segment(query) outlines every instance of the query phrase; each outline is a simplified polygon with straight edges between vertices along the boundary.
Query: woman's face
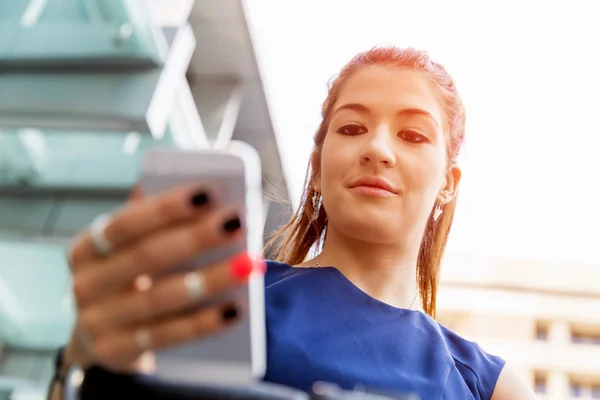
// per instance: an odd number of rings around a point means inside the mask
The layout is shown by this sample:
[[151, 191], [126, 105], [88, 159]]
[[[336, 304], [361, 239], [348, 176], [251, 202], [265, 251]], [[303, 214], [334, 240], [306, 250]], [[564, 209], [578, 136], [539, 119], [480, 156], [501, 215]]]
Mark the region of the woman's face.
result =
[[381, 243], [389, 243], [407, 239], [406, 234], [420, 243], [427, 219], [436, 202], [451, 200], [461, 175], [457, 167], [448, 169], [446, 154], [446, 139], [440, 91], [424, 72], [380, 66], [370, 66], [359, 71], [348, 78], [342, 87], [337, 101], [331, 109], [330, 125], [322, 148], [320, 172], [312, 183], [322, 194], [330, 228], [362, 240]]

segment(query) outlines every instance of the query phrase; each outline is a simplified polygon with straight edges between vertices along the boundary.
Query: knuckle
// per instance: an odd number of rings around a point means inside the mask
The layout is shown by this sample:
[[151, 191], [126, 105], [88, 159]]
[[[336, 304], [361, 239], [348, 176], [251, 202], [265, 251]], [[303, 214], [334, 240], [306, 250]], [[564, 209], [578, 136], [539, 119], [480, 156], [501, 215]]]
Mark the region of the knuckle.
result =
[[164, 302], [160, 302], [153, 290], [138, 293], [140, 297], [140, 304], [138, 312], [139, 313], [136, 319], [149, 320], [162, 310], [164, 306]]
[[95, 309], [91, 308], [80, 312], [80, 319], [82, 328], [84, 329], [89, 339], [93, 341], [100, 337], [98, 333], [103, 324], [103, 319], [99, 312]]
[[83, 306], [86, 303], [89, 291], [89, 284], [85, 278], [79, 274], [74, 276], [72, 286], [72, 291], [74, 295], [76, 302], [79, 307]]
[[129, 221], [130, 210], [124, 209], [117, 212], [112, 215], [110, 221], [105, 229], [105, 233], [107, 237], [109, 237], [112, 242], [120, 242], [124, 238], [128, 238], [131, 234], [131, 225]]
[[190, 244], [194, 246], [198, 249], [204, 249], [211, 246], [216, 244], [219, 242], [220, 236], [215, 231], [214, 226], [214, 222], [206, 220], [198, 224], [194, 224], [191, 229], [191, 233], [189, 236]]
[[116, 347], [113, 342], [110, 338], [98, 338], [96, 339], [92, 339], [92, 345], [95, 356], [100, 363], [108, 363], [112, 362], [117, 355], [115, 349]]
[[172, 204], [169, 200], [169, 197], [161, 197], [156, 199], [155, 207], [158, 215], [163, 218], [171, 216], [174, 212]]
[[160, 220], [165, 221], [175, 220], [180, 218], [183, 210], [176, 201], [173, 201], [173, 196], [169, 195], [165, 195], [165, 196], [158, 199], [156, 205], [157, 215]]
[[204, 336], [211, 332], [217, 330], [218, 326], [214, 317], [215, 313], [211, 310], [196, 314], [190, 321], [190, 332], [192, 337]]
[[73, 239], [71, 247], [67, 251], [67, 259], [69, 267], [72, 271], [80, 270], [79, 263], [82, 258], [84, 238], [84, 234], [80, 234]]
[[133, 258], [135, 259], [135, 264], [146, 267], [150, 267], [156, 262], [159, 255], [155, 248], [153, 243], [144, 243], [139, 245], [139, 246], [134, 252]]
[[158, 328], [151, 331], [151, 337], [152, 347], [159, 350], [166, 348], [172, 345], [172, 340], [169, 336], [170, 331], [165, 329]]
[[159, 350], [167, 348], [174, 345], [178, 343], [177, 336], [181, 336], [183, 330], [179, 329], [176, 331], [168, 328], [168, 327], [164, 325], [162, 326], [157, 326], [149, 330], [151, 338], [152, 348], [155, 350]]

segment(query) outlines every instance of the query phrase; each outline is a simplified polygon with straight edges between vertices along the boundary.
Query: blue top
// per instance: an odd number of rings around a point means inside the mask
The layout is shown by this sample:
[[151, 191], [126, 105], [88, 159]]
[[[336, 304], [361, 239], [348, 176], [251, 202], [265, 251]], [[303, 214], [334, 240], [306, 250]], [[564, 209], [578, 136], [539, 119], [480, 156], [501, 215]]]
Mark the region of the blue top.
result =
[[333, 382], [348, 390], [358, 385], [390, 394], [417, 393], [425, 400], [490, 399], [499, 375], [505, 363], [501, 358], [486, 353], [475, 343], [466, 340], [442, 326], [428, 315], [420, 311], [397, 308], [377, 300], [359, 289], [334, 267], [312, 268], [294, 268], [286, 264], [269, 261], [265, 282], [268, 346], [266, 381], [282, 384], [309, 391], [315, 381]]

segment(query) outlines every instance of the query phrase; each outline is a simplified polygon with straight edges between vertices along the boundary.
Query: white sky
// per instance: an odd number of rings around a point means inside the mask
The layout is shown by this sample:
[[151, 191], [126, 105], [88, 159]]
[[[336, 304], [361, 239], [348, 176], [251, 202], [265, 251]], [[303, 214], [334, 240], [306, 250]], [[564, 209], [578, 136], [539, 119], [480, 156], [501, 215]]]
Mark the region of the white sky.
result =
[[350, 0], [248, 0], [257, 41], [258, 51], [284, 164], [294, 200], [299, 198], [314, 133], [320, 121], [319, 109], [326, 93], [326, 82], [355, 54], [376, 45], [394, 44], [425, 49], [454, 76], [467, 110], [467, 141], [461, 159], [463, 178], [455, 223], [449, 244], [449, 251], [456, 252], [600, 263], [600, 123], [600, 42], [599, 3], [590, 1], [558, 2], [527, 1], [473, 2]]

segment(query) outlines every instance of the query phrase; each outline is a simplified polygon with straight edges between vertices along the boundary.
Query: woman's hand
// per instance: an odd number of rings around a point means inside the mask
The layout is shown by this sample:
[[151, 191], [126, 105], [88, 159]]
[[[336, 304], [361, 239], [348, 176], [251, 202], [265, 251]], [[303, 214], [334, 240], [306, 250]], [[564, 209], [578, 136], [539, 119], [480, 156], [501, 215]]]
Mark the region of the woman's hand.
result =
[[245, 283], [254, 265], [246, 255], [195, 271], [166, 274], [175, 266], [188, 261], [204, 251], [231, 241], [243, 240], [244, 234], [237, 209], [213, 209], [208, 193], [187, 188], [173, 191], [163, 195], [131, 202], [110, 217], [102, 232], [110, 249], [105, 255], [88, 231], [77, 237], [71, 250], [70, 259], [78, 312], [75, 329], [65, 352], [65, 365], [78, 364], [84, 368], [92, 364], [98, 364], [112, 370], [122, 372], [151, 372], [153, 368], [153, 350], [166, 348], [213, 334], [230, 326], [239, 316], [240, 304], [227, 302], [199, 309], [195, 307], [200, 301], [222, 293]]

